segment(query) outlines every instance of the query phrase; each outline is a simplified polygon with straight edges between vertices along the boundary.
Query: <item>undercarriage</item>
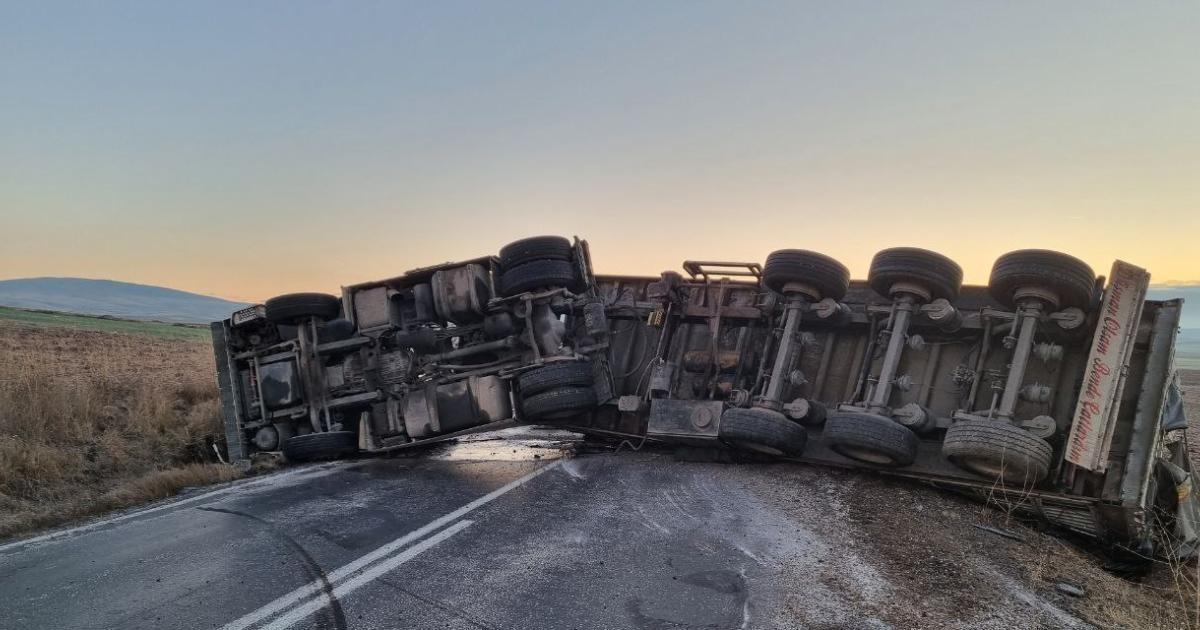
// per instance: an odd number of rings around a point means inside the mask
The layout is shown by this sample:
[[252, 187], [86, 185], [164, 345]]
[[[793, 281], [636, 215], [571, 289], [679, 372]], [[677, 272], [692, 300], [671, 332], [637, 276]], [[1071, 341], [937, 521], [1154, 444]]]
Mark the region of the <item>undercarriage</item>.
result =
[[845, 265], [825, 255], [801, 249], [774, 251], [761, 263], [685, 261], [682, 270], [649, 277], [595, 275], [586, 241], [538, 236], [508, 244], [497, 255], [413, 270], [389, 279], [346, 286], [340, 296], [292, 293], [244, 310], [212, 326], [230, 456], [239, 461], [270, 452], [298, 461], [390, 452], [518, 424], [552, 425], [606, 440], [731, 450], [754, 457], [878, 471], [952, 487], [1101, 540], [1147, 544], [1158, 514], [1173, 514], [1180, 507], [1168, 505], [1181, 471], [1191, 477], [1177, 437], [1186, 424], [1164, 414], [1172, 392], [1174, 347], [1182, 301], [1146, 301], [1149, 273], [1119, 260], [1106, 279], [1075, 258], [1046, 250], [1019, 250], [997, 259], [987, 286], [963, 286], [960, 266], [942, 255], [913, 247], [879, 251], [865, 280], [851, 280]]

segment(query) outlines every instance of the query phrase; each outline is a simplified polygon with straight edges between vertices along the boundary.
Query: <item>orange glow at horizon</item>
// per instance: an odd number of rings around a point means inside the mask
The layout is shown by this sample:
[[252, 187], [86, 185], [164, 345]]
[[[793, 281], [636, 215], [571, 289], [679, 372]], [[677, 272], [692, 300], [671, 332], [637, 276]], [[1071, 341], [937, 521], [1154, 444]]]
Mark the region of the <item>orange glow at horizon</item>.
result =
[[99, 4], [59, 9], [16, 2], [0, 24], [0, 83], [17, 98], [0, 99], [0, 277], [73, 276], [138, 282], [253, 302], [292, 291], [327, 291], [441, 262], [479, 257], [527, 235], [558, 234], [589, 239], [598, 274], [656, 275], [690, 258], [761, 262], [776, 248], [804, 248], [834, 256], [862, 279], [876, 250], [910, 245], [938, 251], [962, 265], [967, 283], [985, 283], [995, 257], [1018, 248], [1053, 248], [1081, 258], [1103, 275], [1117, 258], [1149, 269], [1157, 284], [1200, 284], [1200, 5], [1128, 3], [1091, 6], [945, 2], [911, 4], [763, 3], [750, 12], [735, 4], [655, 3], [631, 9], [600, 3], [567, 4], [550, 11], [521, 3], [482, 3], [474, 7], [397, 3], [349, 7], [300, 3], [287, 12], [253, 4], [145, 3], [137, 20]]

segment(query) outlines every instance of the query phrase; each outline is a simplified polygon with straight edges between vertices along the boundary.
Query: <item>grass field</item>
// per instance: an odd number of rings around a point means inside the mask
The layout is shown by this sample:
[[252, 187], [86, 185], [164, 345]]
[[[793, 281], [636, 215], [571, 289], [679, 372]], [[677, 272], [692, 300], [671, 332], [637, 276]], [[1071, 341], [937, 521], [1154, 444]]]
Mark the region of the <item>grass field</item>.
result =
[[224, 440], [208, 329], [147, 322], [134, 322], [0, 308], [0, 538], [168, 496], [185, 487], [231, 479], [239, 475], [233, 467], [218, 464], [212, 445]]
[[0, 307], [0, 324], [17, 324], [32, 327], [54, 327], [78, 330], [149, 336], [157, 338], [208, 342], [211, 338], [208, 328], [203, 326], [165, 323], [161, 322], [124, 320], [102, 317], [43, 311], [37, 311]]

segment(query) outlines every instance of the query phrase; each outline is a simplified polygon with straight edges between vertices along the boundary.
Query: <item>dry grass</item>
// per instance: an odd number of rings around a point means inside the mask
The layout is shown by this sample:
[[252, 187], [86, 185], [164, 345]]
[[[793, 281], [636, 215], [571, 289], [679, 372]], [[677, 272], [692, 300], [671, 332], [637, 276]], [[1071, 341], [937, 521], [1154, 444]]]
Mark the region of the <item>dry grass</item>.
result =
[[[1165, 561], [1165, 571], [1171, 576], [1174, 593], [1177, 600], [1177, 608], [1185, 618], [1179, 626], [1193, 630], [1200, 629], [1200, 564], [1196, 560], [1182, 561], [1168, 555]], [[1192, 370], [1180, 370], [1180, 379], [1184, 397], [1185, 412], [1189, 420], [1187, 440], [1188, 452], [1194, 468], [1200, 460], [1200, 371]], [[1163, 545], [1171, 543], [1169, 532], [1161, 532], [1159, 537]]]
[[[1163, 553], [1151, 573], [1130, 589], [1128, 583], [1109, 575], [1095, 576], [1091, 582], [1095, 594], [1080, 604], [1090, 613], [1090, 618], [1104, 620], [1104, 626], [1144, 629], [1171, 628], [1200, 629], [1200, 564], [1195, 560], [1182, 561], [1168, 553]], [[1186, 412], [1189, 419], [1188, 438], [1189, 453], [1194, 467], [1200, 460], [1200, 371], [1180, 370]], [[1156, 537], [1162, 551], [1171, 543], [1169, 532], [1157, 532]], [[1053, 565], [1063, 563], [1063, 553], [1079, 553], [1074, 550], [1059, 550], [1052, 561]]]
[[[1057, 602], [1063, 609], [1099, 627], [1129, 628], [1139, 630], [1200, 630], [1200, 565], [1194, 560], [1182, 561], [1168, 554], [1156, 558], [1149, 574], [1135, 579], [1126, 579], [1104, 570], [1102, 559], [1054, 536], [1049, 536], [1027, 527], [1016, 511], [1026, 496], [1021, 493], [1006, 493], [1004, 486], [996, 485], [987, 496], [987, 506], [979, 516], [983, 522], [1019, 532], [1025, 539], [1018, 547], [1022, 552], [1013, 556], [1014, 563], [1022, 571], [1025, 583]], [[1193, 462], [1200, 462], [1200, 371], [1181, 371], [1186, 411], [1190, 421], [1188, 444]], [[1055, 588], [1060, 581], [1084, 587], [1088, 594], [1076, 599], [1056, 593]], [[1171, 543], [1169, 532], [1155, 532], [1160, 551]], [[1044, 627], [1055, 627], [1055, 623], [1050, 619]]]
[[184, 487], [228, 480], [238, 475], [231, 467], [218, 464], [211, 446], [221, 438], [222, 432], [210, 345], [203, 342], [61, 328], [39, 328], [0, 322], [0, 536], [11, 535], [84, 517], [92, 514], [169, 496]]

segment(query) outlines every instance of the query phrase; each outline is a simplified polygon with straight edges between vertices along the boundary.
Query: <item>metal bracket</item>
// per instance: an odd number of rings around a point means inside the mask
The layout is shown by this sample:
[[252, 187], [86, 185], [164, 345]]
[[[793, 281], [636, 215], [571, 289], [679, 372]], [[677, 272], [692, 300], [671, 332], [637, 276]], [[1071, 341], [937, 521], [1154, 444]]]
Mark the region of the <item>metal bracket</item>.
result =
[[720, 420], [724, 405], [719, 401], [682, 400], [674, 399], [653, 399], [651, 403], [647, 431], [647, 436], [667, 436], [715, 438], [719, 433]]
[[690, 261], [683, 261], [683, 268], [693, 279], [702, 278], [705, 282], [709, 281], [710, 276], [751, 277], [761, 281], [762, 275], [762, 266], [758, 263], [707, 261]]

